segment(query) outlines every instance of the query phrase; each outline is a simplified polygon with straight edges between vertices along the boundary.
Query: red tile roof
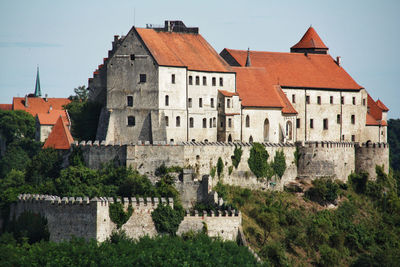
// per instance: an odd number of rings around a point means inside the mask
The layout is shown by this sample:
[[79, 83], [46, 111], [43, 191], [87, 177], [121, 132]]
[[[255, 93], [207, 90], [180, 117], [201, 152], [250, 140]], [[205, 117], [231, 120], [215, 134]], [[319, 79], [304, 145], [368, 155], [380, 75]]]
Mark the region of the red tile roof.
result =
[[237, 91], [242, 101], [242, 106], [259, 107], [272, 107], [283, 108], [284, 106], [277, 91], [274, 86], [272, 81], [264, 68], [246, 67], [233, 67], [233, 69], [236, 73], [236, 83]]
[[366, 125], [371, 126], [378, 126], [380, 125], [378, 121], [377, 120], [373, 118], [373, 116], [368, 113], [366, 115]]
[[310, 27], [298, 43], [291, 47], [291, 49], [300, 49], [298, 48], [304, 49], [311, 48], [328, 49], [328, 48], [323, 42], [313, 27]]
[[385, 112], [389, 111], [389, 110], [384, 104], [381, 100], [378, 99], [376, 102], [379, 108], [381, 108], [381, 110]]
[[231, 71], [230, 67], [200, 34], [189, 33], [167, 32], [157, 31], [153, 29], [136, 28], [136, 30], [159, 65], [168, 66], [186, 67], [190, 70], [222, 72], [229, 72]]
[[[382, 120], [382, 112], [384, 111], [382, 108], [386, 108], [388, 112], [387, 108], [379, 99], [376, 103], [368, 93], [367, 103], [368, 107], [368, 111], [366, 115], [366, 125], [373, 126], [379, 126], [379, 125], [383, 126], [387, 126], [387, 122], [384, 120]], [[382, 107], [381, 109], [380, 105], [382, 106]]]
[[69, 126], [70, 123], [68, 118], [67, 113], [65, 110], [52, 110], [48, 113], [39, 113], [37, 114], [38, 120], [40, 125], [54, 125], [57, 121], [60, 116], [61, 116], [65, 125]]
[[282, 113], [287, 114], [296, 114], [298, 113], [291, 104], [286, 95], [283, 91], [281, 87], [279, 86], [275, 86], [276, 89], [280, 97], [282, 105], [283, 105]]
[[51, 105], [53, 111], [54, 110], [62, 110], [64, 105], [68, 105], [71, 101], [69, 99], [65, 98], [47, 98], [47, 102], [43, 99], [45, 98], [35, 97], [28, 97], [28, 107], [25, 107], [25, 98], [23, 97], [14, 97], [13, 100], [13, 110], [23, 110], [29, 113], [33, 116], [35, 116], [39, 113], [48, 113]]
[[239, 94], [235, 92], [231, 92], [224, 90], [218, 90], [221, 94], [227, 97], [230, 97], [239, 95]]
[[[265, 52], [257, 51], [250, 51], [251, 62], [253, 67], [262, 67], [266, 70], [275, 84], [279, 84], [283, 87], [332, 89], [349, 90], [359, 90], [364, 87], [358, 85], [342, 67], [338, 66], [332, 57], [326, 54], [308, 54], [306, 57], [304, 54], [296, 53]], [[225, 49], [221, 54], [225, 51], [231, 55], [241, 66], [245, 65], [247, 54], [247, 50], [241, 50]]]
[[0, 104], [0, 110], [12, 110], [12, 104]]
[[62, 117], [60, 116], [57, 121], [53, 128], [44, 145], [43, 148], [49, 148], [60, 149], [64, 150], [69, 149], [74, 140], [73, 139], [71, 134], [68, 128], [63, 122]]

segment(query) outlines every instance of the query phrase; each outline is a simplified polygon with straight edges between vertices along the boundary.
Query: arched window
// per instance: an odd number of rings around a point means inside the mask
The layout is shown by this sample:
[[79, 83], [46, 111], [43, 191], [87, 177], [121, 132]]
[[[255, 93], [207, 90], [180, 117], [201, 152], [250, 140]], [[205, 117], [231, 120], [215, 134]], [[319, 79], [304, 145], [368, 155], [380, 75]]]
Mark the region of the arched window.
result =
[[168, 116], [165, 116], [165, 124], [168, 128], [169, 124], [169, 120]]
[[133, 105], [133, 96], [127, 96], [127, 106], [132, 107]]
[[135, 126], [135, 117], [133, 116], [128, 116], [128, 126]]
[[165, 106], [169, 106], [169, 97], [167, 94], [165, 97]]
[[203, 118], [203, 128], [206, 128], [207, 121], [206, 118]]
[[290, 121], [289, 120], [286, 124], [286, 136], [288, 140], [292, 140], [292, 122]]
[[212, 128], [212, 118], [210, 118], [209, 121], [209, 128]]
[[269, 120], [267, 119], [265, 119], [264, 124], [264, 141], [268, 142], [269, 140]]
[[214, 116], [213, 121], [213, 127], [216, 127], [216, 118]]
[[246, 127], [250, 127], [250, 119], [248, 114], [246, 117], [246, 124], [245, 122], [246, 126]]
[[191, 118], [189, 118], [189, 127], [192, 128], [194, 127], [194, 120], [191, 116]]
[[228, 142], [232, 142], [232, 137], [230, 133], [228, 137]]
[[254, 137], [250, 136], [249, 141], [251, 143], [253, 143], [253, 138]]
[[180, 116], [177, 116], [176, 119], [176, 127], [180, 127]]

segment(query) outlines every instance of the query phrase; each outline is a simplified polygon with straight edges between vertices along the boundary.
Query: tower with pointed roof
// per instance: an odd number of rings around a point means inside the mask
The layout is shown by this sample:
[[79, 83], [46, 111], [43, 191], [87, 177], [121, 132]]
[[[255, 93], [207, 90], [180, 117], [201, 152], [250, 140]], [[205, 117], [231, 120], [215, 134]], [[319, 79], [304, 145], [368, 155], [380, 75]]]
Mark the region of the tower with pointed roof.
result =
[[39, 74], [39, 67], [37, 67], [37, 73], [35, 87], [34, 97], [41, 97], [42, 94], [41, 93], [40, 81]]
[[322, 54], [327, 54], [327, 53], [329, 49], [323, 42], [315, 30], [311, 25], [304, 35], [298, 43], [291, 47], [291, 52], [294, 53], [303, 53]]

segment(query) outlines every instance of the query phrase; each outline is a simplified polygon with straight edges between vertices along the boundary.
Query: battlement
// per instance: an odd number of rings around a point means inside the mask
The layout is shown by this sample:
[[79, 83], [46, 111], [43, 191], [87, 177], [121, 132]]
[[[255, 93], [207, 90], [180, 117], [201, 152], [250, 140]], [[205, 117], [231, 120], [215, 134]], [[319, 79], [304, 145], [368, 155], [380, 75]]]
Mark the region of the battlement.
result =
[[218, 210], [214, 211], [212, 210], [208, 212], [209, 211], [200, 211], [196, 210], [193, 212], [188, 211], [190, 210], [186, 210], [186, 217], [230, 217], [236, 217], [241, 216], [241, 215], [240, 211], [236, 210], [227, 209], [225, 210]]

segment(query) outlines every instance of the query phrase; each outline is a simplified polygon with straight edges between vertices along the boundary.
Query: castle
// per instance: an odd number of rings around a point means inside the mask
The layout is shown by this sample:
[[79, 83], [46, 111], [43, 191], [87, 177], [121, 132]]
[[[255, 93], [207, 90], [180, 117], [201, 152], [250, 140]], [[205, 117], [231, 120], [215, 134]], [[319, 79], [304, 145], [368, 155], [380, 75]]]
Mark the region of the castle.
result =
[[324, 141], [343, 142], [386, 142], [388, 108], [379, 100], [375, 102], [363, 87], [358, 84], [341, 66], [339, 56], [335, 61], [328, 53], [328, 48], [311, 26], [300, 41], [291, 48], [291, 53], [265, 52], [224, 49], [219, 55], [199, 33], [198, 28], [186, 27], [182, 21], [165, 21], [165, 27], [132, 28], [126, 36], [115, 36], [112, 47], [104, 61], [89, 80], [90, 100], [103, 104], [96, 140], [115, 143], [158, 142], [175, 142], [184, 141], [213, 142], [217, 141], [268, 142]]

